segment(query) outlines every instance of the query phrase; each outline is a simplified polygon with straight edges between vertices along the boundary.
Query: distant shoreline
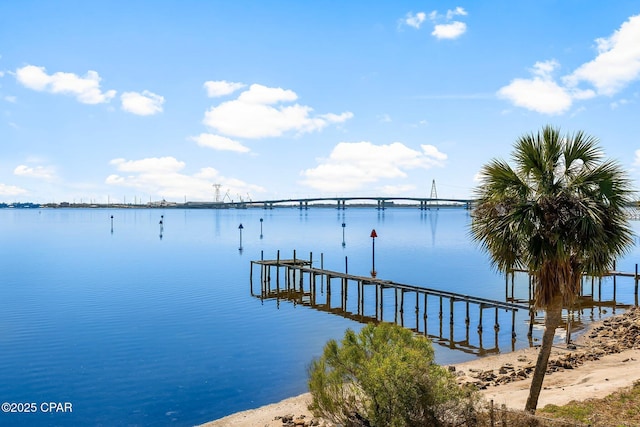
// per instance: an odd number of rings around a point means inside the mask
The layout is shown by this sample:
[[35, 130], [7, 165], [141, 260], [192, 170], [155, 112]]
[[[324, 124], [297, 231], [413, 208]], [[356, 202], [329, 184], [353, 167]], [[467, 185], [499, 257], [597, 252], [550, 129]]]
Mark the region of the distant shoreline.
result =
[[[288, 204], [279, 203], [269, 207], [264, 206], [263, 202], [192, 202], [180, 203], [168, 202], [164, 203], [160, 202], [154, 202], [143, 204], [107, 204], [85, 203], [69, 203], [65, 202], [40, 204], [27, 202], [28, 203], [0, 203], [0, 209], [210, 209], [214, 210], [237, 209], [290, 209], [327, 208], [338, 209], [336, 204], [322, 203], [315, 203], [306, 205], [301, 208], [299, 202], [292, 202]], [[415, 204], [386, 202], [385, 208], [406, 208], [419, 209], [421, 205]], [[355, 203], [346, 205], [349, 208], [377, 208], [378, 204], [368, 203]], [[432, 206], [438, 209], [460, 209], [465, 207], [460, 205], [447, 205], [442, 204]]]

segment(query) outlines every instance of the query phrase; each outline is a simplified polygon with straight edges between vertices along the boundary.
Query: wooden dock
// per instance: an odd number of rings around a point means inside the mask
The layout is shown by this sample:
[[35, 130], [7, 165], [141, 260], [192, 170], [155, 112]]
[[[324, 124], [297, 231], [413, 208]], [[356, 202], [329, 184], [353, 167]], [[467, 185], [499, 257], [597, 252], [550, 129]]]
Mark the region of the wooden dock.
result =
[[[612, 269], [602, 277], [583, 275], [580, 290], [579, 296], [583, 300], [591, 299], [595, 305], [597, 302], [608, 303], [602, 300], [602, 294], [603, 278], [608, 277], [612, 278], [612, 297], [612, 301], [615, 305], [618, 288], [618, 278], [629, 278], [633, 279], [635, 301], [635, 305], [638, 306], [638, 300], [640, 277], [638, 264], [636, 263], [634, 272], [626, 272], [617, 270], [615, 261]], [[531, 274], [528, 270], [520, 269], [511, 269], [505, 276], [505, 295], [506, 301], [532, 303], [535, 291], [535, 287]], [[516, 274], [528, 274], [528, 300], [524, 301], [515, 297], [515, 278]], [[596, 281], [597, 283], [597, 299], [596, 298]]]
[[[595, 315], [594, 311], [597, 307], [599, 316], [609, 308], [615, 313], [616, 309], [626, 309], [632, 304], [623, 304], [617, 301], [619, 278], [633, 279], [634, 293], [634, 300], [633, 305], [638, 306], [640, 301], [638, 296], [640, 277], [638, 273], [638, 264], [635, 264], [635, 272], [626, 272], [617, 270], [615, 261], [613, 268], [602, 277], [583, 275], [579, 292], [572, 306], [566, 308], [566, 343], [570, 342], [573, 326], [581, 323], [580, 316], [590, 309], [592, 320]], [[505, 300], [516, 303], [524, 303], [532, 306], [535, 292], [535, 286], [532, 275], [528, 270], [520, 269], [512, 269], [505, 274]], [[517, 274], [526, 274], [528, 279], [528, 297], [516, 298], [515, 279]], [[612, 277], [610, 287], [612, 296], [611, 300], [603, 300], [603, 278]], [[530, 310], [530, 325], [535, 324], [535, 312]]]
[[[475, 354], [498, 352], [498, 334], [500, 330], [500, 317], [504, 318], [503, 312], [510, 314], [512, 347], [516, 338], [515, 317], [518, 310], [529, 311], [529, 306], [507, 301], [501, 301], [441, 290], [348, 273], [348, 264], [345, 258], [345, 272], [323, 269], [323, 256], [320, 257], [320, 268], [313, 267], [313, 254], [309, 254], [309, 259], [298, 259], [295, 253], [292, 259], [280, 259], [279, 251], [276, 260], [265, 260], [251, 261], [251, 294], [263, 300], [268, 299], [285, 300], [364, 323], [391, 321], [425, 335], [441, 345]], [[482, 341], [486, 309], [493, 312], [493, 328], [495, 335], [495, 347], [486, 350]], [[464, 319], [465, 329], [465, 339], [455, 340], [455, 319]], [[260, 266], [260, 292], [253, 292], [253, 271], [255, 265]], [[429, 334], [427, 321], [436, 314], [439, 325], [439, 334]], [[476, 324], [477, 338], [469, 336], [472, 320]], [[405, 315], [405, 308], [414, 312], [410, 319]], [[444, 329], [447, 317], [449, 321], [448, 337]], [[533, 324], [529, 327], [530, 338]]]

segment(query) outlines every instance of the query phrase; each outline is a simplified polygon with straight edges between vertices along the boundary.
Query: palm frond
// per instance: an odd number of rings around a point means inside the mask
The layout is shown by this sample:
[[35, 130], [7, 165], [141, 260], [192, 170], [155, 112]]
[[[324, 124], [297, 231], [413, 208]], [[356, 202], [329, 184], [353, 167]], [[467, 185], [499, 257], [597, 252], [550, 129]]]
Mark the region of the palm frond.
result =
[[587, 135], [583, 132], [562, 136], [559, 129], [547, 126], [535, 134], [524, 135], [517, 139], [512, 156], [515, 167], [502, 160], [492, 160], [481, 170], [481, 184], [476, 191], [478, 203], [474, 211], [471, 235], [491, 257], [493, 266], [503, 271], [516, 267], [529, 269], [539, 284], [536, 305], [542, 308], [557, 295], [562, 295], [565, 302], [570, 302], [576, 294], [583, 272], [599, 275], [607, 271], [615, 259], [625, 252], [631, 243], [633, 235], [626, 218], [624, 210], [631, 194], [631, 183], [618, 163], [604, 160], [596, 138]]

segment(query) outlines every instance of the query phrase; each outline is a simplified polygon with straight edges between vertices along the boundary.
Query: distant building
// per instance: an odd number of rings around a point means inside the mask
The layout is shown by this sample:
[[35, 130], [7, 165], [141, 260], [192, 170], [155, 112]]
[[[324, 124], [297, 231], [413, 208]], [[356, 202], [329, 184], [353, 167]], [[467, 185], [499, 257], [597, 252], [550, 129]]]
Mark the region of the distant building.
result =
[[178, 204], [175, 202], [168, 202], [164, 199], [160, 201], [149, 202], [147, 205], [149, 207], [177, 207]]

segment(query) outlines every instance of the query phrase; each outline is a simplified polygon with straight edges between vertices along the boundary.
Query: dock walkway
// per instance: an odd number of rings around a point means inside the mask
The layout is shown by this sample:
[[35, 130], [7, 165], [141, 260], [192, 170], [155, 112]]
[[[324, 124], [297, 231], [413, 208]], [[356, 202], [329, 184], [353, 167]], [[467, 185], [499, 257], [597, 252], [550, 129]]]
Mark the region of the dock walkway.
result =
[[[295, 256], [291, 259], [280, 259], [279, 250], [277, 259], [251, 261], [251, 294], [261, 299], [283, 299], [365, 323], [391, 321], [428, 336], [443, 345], [470, 353], [482, 353], [498, 352], [498, 334], [500, 330], [501, 310], [510, 313], [512, 344], [516, 338], [515, 317], [518, 310], [529, 311], [529, 306], [513, 302], [494, 300], [486, 298], [365, 276], [348, 273], [345, 259], [345, 272], [324, 269], [321, 255], [321, 268], [313, 267], [313, 255], [309, 254], [309, 259], [300, 259]], [[494, 311], [495, 348], [485, 349], [482, 342], [484, 312], [488, 309]], [[454, 323], [457, 318], [465, 323], [465, 340], [454, 340]], [[427, 318], [436, 313], [439, 320], [439, 334], [428, 334]], [[255, 265], [260, 266], [260, 292], [253, 292], [253, 271]], [[405, 325], [405, 306], [414, 311], [415, 317], [411, 325]], [[470, 336], [469, 330], [472, 321], [477, 322], [478, 344]], [[449, 317], [449, 338], [443, 335], [443, 320]], [[464, 304], [464, 311], [455, 312], [457, 304]], [[385, 315], [385, 310], [392, 310], [392, 319]], [[281, 274], [285, 278], [281, 284]], [[531, 324], [529, 334], [531, 338]]]

